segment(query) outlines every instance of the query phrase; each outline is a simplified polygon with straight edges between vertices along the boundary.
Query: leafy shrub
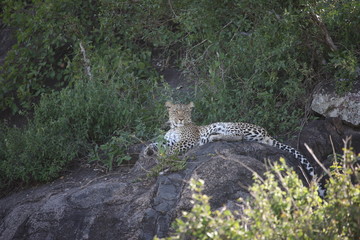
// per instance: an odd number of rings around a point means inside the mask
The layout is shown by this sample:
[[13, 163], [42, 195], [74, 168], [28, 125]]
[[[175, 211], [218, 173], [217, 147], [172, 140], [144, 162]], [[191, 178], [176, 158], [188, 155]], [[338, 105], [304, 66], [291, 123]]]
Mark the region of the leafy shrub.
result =
[[[158, 119], [163, 112], [144, 105], [139, 101], [148, 94], [153, 94], [150, 87], [144, 86], [146, 92], [136, 92], [140, 89], [128, 89], [124, 88], [126, 80], [130, 83], [131, 79], [120, 79], [116, 81], [80, 80], [61, 91], [42, 96], [40, 103], [35, 108], [34, 118], [25, 129], [7, 128], [2, 140], [2, 154], [4, 158], [1, 162], [0, 169], [4, 172], [5, 180], [9, 182], [18, 181], [47, 181], [55, 177], [77, 156], [87, 156], [93, 147], [99, 145], [105, 150], [110, 150], [109, 154], [115, 154], [110, 148], [114, 148], [120, 138], [126, 146], [135, 141], [130, 141], [128, 136], [135, 133], [141, 138], [146, 137], [155, 123], [152, 119]], [[121, 163], [114, 155], [110, 162], [104, 161], [106, 167], [110, 168]], [[116, 157], [126, 160], [125, 147], [120, 147], [116, 153]], [[116, 131], [118, 136], [117, 140], [111, 137]], [[134, 98], [130, 98], [125, 94], [132, 94]], [[142, 97], [135, 97], [137, 95]]]
[[[195, 41], [188, 44], [193, 46], [182, 63], [188, 68], [196, 69], [196, 74], [200, 77], [197, 110], [200, 121], [206, 123], [223, 120], [233, 121], [237, 120], [253, 122], [267, 128], [271, 133], [284, 132], [299, 124], [299, 120], [303, 115], [303, 110], [316, 83], [320, 80], [319, 76], [330, 77], [332, 73], [338, 77], [354, 79], [355, 70], [358, 64], [359, 55], [354, 55], [358, 46], [354, 43], [360, 41], [356, 34], [347, 47], [353, 50], [342, 55], [343, 49], [339, 46], [338, 52], [332, 53], [325, 43], [323, 29], [311, 18], [314, 12], [322, 17], [325, 12], [335, 12], [344, 6], [340, 4], [335, 6], [331, 4], [323, 5], [320, 0], [309, 4], [298, 2], [286, 2], [276, 1], [271, 3], [264, 1], [231, 1], [225, 15], [218, 14], [219, 8], [226, 8], [228, 5], [216, 7], [202, 15], [204, 1], [189, 6], [194, 13], [186, 17], [200, 16], [210, 19], [217, 17], [218, 26], [207, 29], [209, 33], [203, 36], [201, 43]], [[356, 24], [356, 12], [360, 9], [356, 1], [346, 1], [354, 8], [351, 12], [351, 24]], [[336, 37], [338, 33], [335, 29], [340, 29], [343, 23], [331, 21], [334, 26], [330, 28], [329, 34]], [[205, 24], [206, 20], [196, 22], [193, 18], [195, 24]], [[329, 18], [323, 17], [324, 24], [328, 24]], [[323, 13], [320, 6], [327, 8]], [[352, 32], [355, 28], [351, 27], [348, 32]], [[221, 16], [228, 16], [223, 20]]]
[[203, 99], [200, 99], [200, 111], [214, 113], [201, 118], [206, 122], [214, 122], [224, 118], [228, 121], [249, 121], [265, 127], [271, 132], [288, 130], [291, 126], [298, 125], [298, 120], [302, 114], [301, 107], [306, 96], [305, 85], [311, 81], [312, 70], [308, 68], [306, 63], [299, 54], [298, 35], [295, 31], [295, 26], [300, 19], [278, 19], [275, 13], [268, 13], [263, 16], [263, 23], [259, 26], [249, 35], [233, 35], [230, 43], [219, 52], [215, 47], [216, 57], [205, 67], [210, 74], [210, 84], [204, 87], [201, 95]]
[[112, 171], [114, 166], [118, 166], [125, 161], [128, 161], [132, 158], [128, 155], [125, 155], [126, 151], [130, 145], [135, 142], [133, 137], [123, 132], [119, 132], [115, 131], [115, 136], [112, 136], [110, 140], [103, 144], [97, 145], [96, 144], [92, 152], [90, 152], [90, 157], [89, 161], [94, 162], [101, 163], [106, 171]]
[[[151, 53], [143, 49], [138, 52], [125, 48], [121, 45], [109, 47], [110, 42], [105, 41], [103, 45], [98, 45], [86, 39], [80, 40], [80, 35], [75, 35], [71, 46], [72, 56], [68, 60], [66, 68], [69, 73], [70, 84], [61, 90], [45, 94], [40, 94], [41, 98], [39, 104], [35, 105], [33, 119], [29, 120], [29, 125], [23, 129], [5, 127], [0, 137], [2, 162], [0, 166], [1, 178], [0, 188], [5, 187], [17, 181], [47, 181], [57, 176], [75, 157], [88, 156], [91, 151], [95, 156], [101, 151], [105, 151], [109, 158], [101, 159], [101, 163], [110, 169], [128, 159], [126, 155], [126, 148], [136, 139], [128, 137], [134, 135], [139, 139], [152, 137], [153, 131], [165, 116], [161, 91], [158, 91], [158, 75], [150, 64]], [[53, 17], [50, 13], [42, 20], [43, 9], [48, 7], [50, 12], [58, 3], [34, 1], [34, 8], [39, 7], [36, 12], [39, 22], [39, 27], [52, 23], [44, 20]], [[55, 16], [63, 14], [71, 18], [81, 3], [70, 0], [59, 9]], [[93, 76], [90, 80], [84, 71], [84, 58], [78, 44], [83, 43]], [[18, 10], [13, 13], [8, 9], [12, 17], [19, 14], [26, 19], [28, 11], [21, 12], [22, 6], [19, 1], [7, 4], [20, 4]], [[41, 51], [51, 51], [52, 47], [45, 44]], [[40, 77], [34, 84], [40, 83], [44, 80]], [[156, 98], [160, 103], [149, 104]], [[90, 14], [84, 6], [85, 15]], [[45, 68], [48, 64], [39, 64]], [[11, 68], [12, 74], [18, 74]], [[9, 72], [5, 72], [5, 76], [9, 76]], [[83, 21], [76, 21], [81, 25]], [[68, 7], [73, 9], [67, 12]], [[30, 70], [24, 67], [24, 71]], [[26, 84], [31, 83], [26, 80]]]
[[0, 98], [3, 99], [0, 103], [0, 111], [10, 107], [15, 113], [19, 107], [31, 108], [31, 102], [45, 92], [49, 92], [49, 89], [63, 87], [71, 80], [71, 72], [69, 67], [75, 54], [74, 48], [82, 38], [90, 39], [89, 35], [97, 24], [94, 18], [97, 8], [96, 1], [75, 1], [71, 0], [61, 1], [41, 1], [37, 0], [27, 1], [15, 1], [5, 0], [3, 2], [4, 8], [2, 18], [6, 24], [17, 30], [15, 33], [17, 42], [7, 56], [4, 66], [1, 66], [1, 71], [0, 80], [1, 84], [0, 93]]
[[0, 185], [1, 188], [13, 182], [48, 181], [57, 176], [70, 161], [76, 156], [79, 149], [79, 145], [69, 143], [74, 142], [73, 136], [66, 125], [62, 118], [61, 120], [52, 122], [50, 126], [37, 127], [33, 125], [29, 125], [26, 129], [8, 129], [4, 139], [4, 157], [0, 164], [0, 168], [3, 173], [4, 181]]
[[[202, 123], [217, 121], [235, 120], [249, 121], [264, 126], [272, 133], [290, 131], [303, 115], [303, 109], [314, 86], [323, 77], [333, 76], [355, 80], [354, 73], [359, 61], [358, 44], [360, 37], [357, 30], [360, 23], [358, 19], [360, 8], [358, 1], [354, 0], [339, 1], [252, 1], [248, 0], [224, 1], [177, 1], [160, 1], [154, 0], [142, 2], [108, 0], [79, 2], [74, 0], [58, 1], [42, 1], [34, 0], [27, 3], [20, 1], [4, 1], [3, 17], [7, 24], [22, 30], [17, 32], [19, 44], [9, 53], [0, 80], [3, 84], [0, 91], [4, 100], [0, 108], [10, 107], [16, 110], [18, 104], [25, 106], [30, 104], [27, 98], [33, 98], [48, 90], [48, 81], [65, 86], [67, 82], [76, 81], [82, 73], [82, 63], [78, 48], [79, 42], [83, 42], [95, 55], [102, 56], [104, 69], [109, 75], [124, 68], [130, 71], [131, 67], [124, 62], [116, 69], [112, 61], [119, 62], [123, 55], [149, 55], [143, 58], [149, 60], [153, 52], [162, 52], [163, 63], [177, 63], [192, 78], [196, 87], [196, 94], [192, 100], [197, 102], [197, 119]], [[142, 74], [144, 78], [151, 76], [149, 62], [139, 61], [135, 67], [138, 74]], [[323, 26], [327, 27], [328, 35], [333, 39], [339, 51], [335, 52], [326, 45]], [[341, 82], [339, 87], [340, 91], [346, 91], [351, 87], [351, 83]], [[314, 19], [315, 14], [321, 20], [323, 25]]]
[[341, 164], [334, 165], [330, 179], [327, 185], [328, 192], [325, 200], [320, 199], [317, 193], [315, 183], [309, 189], [304, 186], [294, 171], [288, 168], [282, 158], [280, 165], [276, 163], [265, 175], [265, 180], [255, 175], [255, 184], [249, 189], [253, 198], [241, 201], [245, 209], [238, 220], [230, 211], [226, 209], [212, 211], [209, 202], [209, 197], [201, 193], [203, 181], [191, 181], [190, 186], [194, 192], [193, 197], [194, 206], [190, 212], [184, 212], [182, 217], [176, 220], [174, 224], [174, 235], [165, 239], [350, 239], [358, 239], [360, 235], [358, 226], [360, 221], [360, 188], [359, 184], [360, 172], [359, 163], [360, 155], [356, 156], [352, 151], [345, 150]]
[[321, 16], [335, 42], [342, 44], [337, 46], [348, 50], [350, 49], [358, 53], [360, 45], [356, 44], [360, 37], [360, 33], [356, 30], [360, 27], [360, 20], [358, 17], [360, 13], [360, 5], [359, 1], [353, 0], [347, 0], [343, 1], [318, 1], [312, 6], [312, 10], [317, 14]]
[[360, 69], [359, 64], [356, 58], [352, 52], [346, 51], [341, 52], [337, 52], [329, 55], [333, 58], [331, 58], [331, 63], [336, 70], [334, 76], [336, 80], [335, 84], [336, 88], [338, 94], [343, 94], [352, 90], [353, 85], [360, 77]]
[[[359, 4], [352, 0], [342, 3], [334, 4], [330, 1], [315, 1], [310, 3], [301, 1], [292, 1], [288, 2], [280, 1], [256, 1], [214, 1], [210, 4], [206, 0], [197, 2], [191, 1], [171, 2], [170, 21], [177, 27], [173, 30], [179, 37], [171, 45], [180, 46], [178, 55], [182, 56], [181, 63], [182, 67], [195, 79], [196, 90], [197, 120], [202, 123], [207, 123], [217, 121], [250, 121], [265, 127], [272, 133], [288, 131], [299, 124], [299, 119], [304, 115], [303, 110], [315, 85], [324, 77], [328, 78], [332, 75], [353, 76], [354, 70], [358, 64], [359, 54], [351, 54], [356, 52], [358, 47], [355, 43], [359, 41], [358, 33], [353, 35], [352, 41], [347, 41], [346, 47], [339, 44], [335, 40], [345, 41], [342, 37], [336, 38], [342, 25], [347, 25], [346, 29], [347, 33], [354, 32], [358, 23], [357, 12], [359, 8]], [[313, 14], [321, 16], [324, 26], [330, 24], [329, 35], [334, 38], [340, 52], [350, 48], [350, 53], [345, 54], [335, 53], [336, 59], [331, 55], [332, 51], [325, 42], [322, 26], [312, 18]], [[327, 16], [331, 13], [343, 16], [336, 21]], [[352, 15], [345, 21], [345, 12]], [[162, 47], [166, 48], [170, 44], [166, 41]], [[163, 35], [171, 35], [163, 31]], [[151, 38], [143, 37], [151, 42]], [[351, 12], [344, 10], [351, 8]]]

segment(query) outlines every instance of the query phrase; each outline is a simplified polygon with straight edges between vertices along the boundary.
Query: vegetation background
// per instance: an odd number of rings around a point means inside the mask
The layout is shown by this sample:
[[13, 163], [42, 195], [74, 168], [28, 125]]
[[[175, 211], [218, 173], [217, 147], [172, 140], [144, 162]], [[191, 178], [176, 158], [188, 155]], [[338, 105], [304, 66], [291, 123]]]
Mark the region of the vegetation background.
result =
[[[0, 0], [2, 28], [11, 27], [17, 42], [8, 53], [4, 63], [0, 68], [0, 111], [25, 116], [28, 120], [25, 126], [14, 126], [5, 119], [0, 124], [0, 190], [16, 184], [50, 181], [70, 166], [75, 159], [100, 162], [109, 170], [130, 158], [126, 154], [127, 147], [136, 142], [148, 140], [158, 135], [166, 118], [164, 100], [172, 100], [180, 102], [195, 101], [195, 119], [198, 125], [218, 121], [245, 121], [264, 126], [272, 134], [288, 136], [295, 132], [309, 116], [308, 108], [311, 92], [320, 81], [326, 80], [335, 81], [339, 94], [348, 91], [356, 80], [360, 54], [360, 2], [356, 0], [279, 0], [275, 1], [259, 0], [201, 0], [195, 1], [149, 0], [145, 1], [129, 0]], [[169, 67], [175, 67], [181, 70], [191, 82], [192, 94], [177, 95], [168, 85], [158, 72]]]
[[[148, 140], [158, 136], [167, 117], [163, 105], [166, 99], [181, 102], [195, 101], [195, 121], [199, 124], [221, 121], [245, 121], [264, 126], [272, 134], [289, 138], [310, 118], [308, 107], [314, 87], [323, 81], [333, 81], [339, 94], [345, 94], [359, 78], [360, 40], [360, 2], [356, 0], [196, 0], [146, 0], [0, 0], [0, 29], [11, 28], [16, 40], [0, 69], [0, 112], [10, 117], [0, 119], [0, 193], [14, 186], [37, 182], [47, 182], [57, 177], [76, 161], [97, 162], [109, 170], [129, 159], [126, 153], [127, 148], [134, 143]], [[195, 208], [174, 224], [174, 235], [168, 239], [277, 239], [281, 238], [300, 239], [359, 239], [360, 209], [359, 168], [354, 165], [360, 158], [347, 149], [333, 167], [329, 183], [328, 199], [324, 202], [317, 196], [315, 187], [306, 188], [292, 171], [285, 166], [276, 165], [267, 175], [267, 180], [257, 179], [251, 191], [255, 201], [245, 203], [244, 216], [238, 221], [228, 210], [211, 212], [207, 196], [201, 195], [201, 184], [193, 182]], [[169, 86], [159, 72], [169, 68], [180, 69], [189, 81], [187, 88], [193, 89], [187, 94], [179, 94]], [[27, 125], [14, 126], [11, 120], [14, 116], [27, 118]], [[280, 187], [274, 179], [283, 177]], [[279, 173], [285, 170], [288, 174]]]

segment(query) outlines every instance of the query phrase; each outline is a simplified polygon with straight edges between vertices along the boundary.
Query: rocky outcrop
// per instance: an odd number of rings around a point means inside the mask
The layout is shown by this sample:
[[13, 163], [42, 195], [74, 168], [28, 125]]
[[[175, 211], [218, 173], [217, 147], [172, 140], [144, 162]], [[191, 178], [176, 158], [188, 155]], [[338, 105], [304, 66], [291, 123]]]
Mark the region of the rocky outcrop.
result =
[[[188, 162], [188, 166], [183, 171], [165, 174], [156, 178], [140, 180], [147, 173], [138, 170], [137, 166], [156, 161], [152, 158], [141, 158], [133, 169], [126, 169], [121, 172], [108, 175], [100, 176], [92, 172], [86, 179], [79, 179], [76, 172], [62, 180], [58, 180], [51, 184], [21, 192], [0, 200], [1, 211], [0, 239], [135, 239], [152, 239], [155, 235], [165, 236], [173, 219], [183, 210], [190, 210], [190, 198], [191, 194], [187, 186], [188, 180], [193, 177], [205, 179], [206, 185], [205, 192], [213, 197], [212, 201], [215, 207], [234, 201], [241, 196], [246, 197], [248, 193], [245, 187], [250, 185], [252, 181], [252, 173], [242, 165], [243, 163], [261, 174], [265, 170], [263, 158], [269, 158], [274, 161], [281, 156], [286, 156], [276, 149], [255, 143], [223, 143], [219, 142], [204, 146], [191, 152], [195, 159]], [[253, 156], [238, 155], [239, 153], [251, 155], [251, 152], [257, 153]]]
[[311, 105], [311, 109], [316, 112], [326, 117], [337, 117], [356, 126], [360, 126], [360, 82], [356, 82], [353, 86], [352, 90], [344, 95], [340, 95], [336, 93], [335, 88], [333, 83], [329, 83], [322, 87], [322, 89], [313, 95], [313, 100]]
[[[104, 175], [87, 168], [80, 169], [54, 182], [15, 193], [0, 200], [0, 239], [112, 239], [152, 239], [155, 235], [162, 237], [168, 233], [171, 222], [184, 211], [191, 208], [191, 193], [188, 187], [189, 178], [202, 178], [205, 182], [205, 188], [204, 193], [211, 196], [211, 205], [215, 210], [225, 205], [231, 209], [241, 209], [236, 200], [240, 197], [245, 198], [250, 197], [247, 188], [253, 183], [251, 169], [259, 174], [263, 174], [266, 169], [264, 159], [276, 161], [281, 157], [285, 157], [288, 163], [301, 175], [298, 162], [287, 153], [272, 147], [252, 142], [215, 142], [193, 149], [187, 153], [188, 161], [184, 170], [176, 172], [169, 172], [157, 177], [149, 178], [144, 178], [149, 169], [156, 164], [156, 159], [140, 157], [133, 167], [123, 167], [114, 172]], [[348, 127], [344, 126], [339, 119], [331, 119], [323, 121], [317, 121], [304, 128], [300, 136], [300, 151], [305, 139], [309, 146], [313, 148], [318, 158], [325, 159], [327, 155], [332, 153], [329, 137], [331, 135], [336, 148], [341, 148], [342, 140], [349, 132]], [[360, 138], [359, 132], [353, 131], [353, 138]], [[320, 167], [315, 170], [320, 173]], [[314, 166], [315, 162], [310, 159]]]
[[[309, 159], [312, 159], [312, 155], [308, 152], [304, 144], [307, 144], [311, 148], [315, 155], [325, 166], [329, 167], [332, 163], [332, 159], [327, 159], [327, 156], [331, 155], [335, 152], [338, 153], [342, 153], [342, 149], [344, 146], [344, 141], [349, 138], [347, 143], [347, 147], [352, 147], [356, 153], [360, 153], [360, 131], [348, 126], [347, 124], [343, 124], [342, 120], [338, 118], [328, 118], [324, 120], [315, 120], [309, 123], [299, 134], [298, 140], [289, 141], [290, 145], [294, 146]], [[322, 173], [318, 166], [317, 174]], [[316, 166], [317, 164], [313, 161], [313, 165]]]

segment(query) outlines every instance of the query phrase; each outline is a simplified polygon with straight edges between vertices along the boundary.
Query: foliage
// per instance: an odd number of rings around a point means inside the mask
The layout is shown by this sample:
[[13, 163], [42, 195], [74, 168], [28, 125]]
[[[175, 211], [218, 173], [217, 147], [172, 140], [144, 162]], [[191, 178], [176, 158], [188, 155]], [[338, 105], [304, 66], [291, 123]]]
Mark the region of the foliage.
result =
[[0, 104], [0, 109], [4, 109], [10, 107], [14, 113], [21, 107], [28, 109], [32, 107], [30, 104], [33, 99], [52, 88], [57, 88], [65, 86], [71, 79], [69, 66], [74, 54], [74, 49], [80, 40], [91, 33], [96, 25], [96, 22], [93, 17], [97, 11], [96, 1], [75, 1], [71, 0], [61, 1], [43, 1], [39, 0], [27, 1], [21, 1], [3, 0], [4, 9], [2, 16], [4, 22], [13, 28], [17, 29], [16, 36], [17, 42], [7, 56], [5, 64], [1, 68], [0, 83], [1, 81], [0, 98], [4, 100]]
[[[350, 79], [350, 83], [345, 81], [338, 84], [341, 92], [347, 91], [357, 77], [355, 70], [359, 61], [358, 44], [360, 36], [357, 30], [360, 25], [359, 17], [360, 5], [356, 0], [338, 1], [334, 0], [300, 1], [244, 1], [213, 1], [209, 5], [208, 0], [194, 1], [160, 1], [154, 0], [137, 3], [130, 1], [81, 1], [67, 0], [62, 2], [33, 0], [25, 2], [21, 1], [4, 1], [4, 11], [2, 15], [6, 24], [24, 30], [17, 32], [18, 43], [8, 55], [2, 76], [2, 92], [4, 99], [2, 107], [10, 107], [17, 111], [17, 101], [23, 106], [29, 105], [28, 97], [34, 97], [47, 90], [49, 81], [55, 84], [64, 86], [81, 72], [82, 67], [78, 52], [78, 43], [82, 41], [99, 53], [109, 58], [117, 58], [114, 49], [132, 54], [143, 52], [150, 54], [149, 50], [158, 49], [162, 52], [164, 62], [175, 56], [183, 68], [195, 81], [197, 92], [198, 120], [204, 123], [222, 120], [240, 120], [249, 121], [264, 126], [272, 132], [279, 131], [283, 132], [292, 128], [303, 114], [302, 110], [306, 102], [307, 96], [321, 76], [335, 75], [335, 78]], [[338, 47], [338, 52], [334, 52], [325, 45], [323, 28], [313, 18], [314, 14], [319, 17]], [[149, 63], [143, 61], [138, 64], [139, 68]]]
[[[249, 121], [265, 127], [271, 131], [277, 130], [283, 132], [291, 126], [298, 125], [297, 121], [301, 116], [300, 108], [302, 104], [298, 99], [304, 99], [306, 95], [304, 84], [308, 84], [311, 79], [312, 70], [302, 61], [297, 40], [298, 36], [294, 30], [295, 21], [300, 21], [300, 18], [294, 20], [287, 16], [280, 20], [273, 14], [268, 14], [263, 17], [264, 24], [257, 28], [249, 35], [240, 35], [232, 36], [232, 43], [228, 44], [226, 51], [217, 51], [215, 60], [208, 66], [212, 79], [211, 84], [207, 85], [200, 101], [200, 111], [214, 113], [205, 117], [205, 122], [213, 122], [224, 118], [228, 121]], [[229, 56], [229, 52], [234, 53]]]
[[323, 0], [318, 2], [313, 6], [313, 10], [322, 17], [327, 26], [329, 31], [334, 38], [336, 42], [340, 43], [344, 49], [353, 50], [358, 54], [359, 46], [360, 45], [354, 44], [360, 38], [360, 34], [358, 30], [360, 23], [359, 15], [360, 13], [360, 5], [359, 1], [353, 0], [340, 1], [334, 0], [329, 1]]
[[66, 127], [65, 118], [58, 121], [50, 123], [53, 127], [37, 127], [32, 123], [25, 129], [11, 128], [6, 130], [2, 139], [2, 158], [0, 163], [0, 167], [2, 174], [0, 185], [0, 189], [16, 182], [41, 181], [48, 181], [55, 177], [76, 155], [79, 150], [79, 144], [69, 144], [69, 142], [74, 142], [73, 136]]
[[337, 78], [336, 85], [336, 89], [338, 93], [339, 94], [343, 94], [347, 92], [351, 91], [353, 85], [357, 79], [360, 74], [360, 69], [356, 58], [351, 51], [344, 51], [340, 52], [339, 52], [332, 54], [329, 55], [333, 58], [331, 58], [331, 62], [336, 70], [335, 75], [336, 80]]
[[100, 145], [96, 144], [93, 150], [90, 154], [90, 162], [96, 162], [100, 163], [104, 166], [107, 171], [112, 171], [114, 166], [118, 166], [125, 161], [128, 161], [132, 158], [128, 155], [125, 155], [126, 151], [130, 145], [134, 143], [134, 139], [131, 135], [126, 135], [123, 133], [115, 131], [115, 136], [111, 137], [109, 141], [105, 143]]
[[[187, 68], [196, 69], [200, 87], [197, 107], [199, 120], [206, 123], [225, 120], [232, 121], [239, 120], [252, 122], [265, 127], [272, 133], [277, 131], [284, 132], [299, 124], [299, 120], [303, 115], [303, 107], [308, 104], [308, 96], [317, 82], [323, 77], [356, 79], [355, 69], [359, 64], [359, 49], [356, 43], [360, 40], [358, 34], [351, 35], [352, 40], [341, 46], [345, 40], [339, 38], [338, 51], [334, 52], [327, 46], [322, 28], [311, 17], [314, 12], [322, 17], [325, 25], [330, 24], [329, 34], [336, 40], [343, 21], [351, 21], [351, 27], [345, 29], [349, 32], [356, 31], [354, 26], [360, 26], [357, 12], [360, 8], [358, 1], [345, 1], [345, 3], [330, 4], [331, 1], [314, 1], [310, 3], [299, 1], [291, 1], [286, 3], [281, 1], [256, 1], [236, 1], [226, 2], [224, 6], [204, 7], [206, 1], [190, 5], [191, 11], [196, 13], [186, 15], [189, 19], [186, 23], [204, 24], [202, 32], [208, 30], [199, 41], [190, 42], [191, 48], [187, 53], [183, 63]], [[328, 12], [341, 15], [345, 5], [351, 5], [352, 10], [347, 20], [333, 21], [325, 16]], [[213, 25], [208, 29], [205, 24], [207, 20], [199, 21], [198, 16], [209, 19], [216, 17], [217, 25]], [[222, 8], [226, 8], [226, 12], [222, 15], [217, 13]], [[188, 33], [195, 35], [193, 29]], [[347, 92], [350, 87], [344, 88]]]
[[[34, 117], [25, 129], [13, 128], [4, 128], [4, 134], [1, 139], [2, 145], [2, 159], [0, 169], [4, 174], [1, 188], [15, 181], [47, 181], [55, 177], [76, 157], [87, 156], [93, 146], [97, 146], [108, 154], [110, 158], [103, 161], [105, 167], [110, 169], [128, 158], [126, 154], [126, 147], [135, 141], [129, 141], [130, 134], [136, 132], [138, 137], [147, 137], [153, 127], [154, 119], [160, 119], [162, 112], [155, 109], [156, 105], [152, 107], [146, 107], [140, 102], [141, 98], [136, 98], [135, 95], [146, 96], [136, 91], [144, 91], [144, 89], [133, 89], [126, 94], [134, 94], [132, 101], [124, 94], [118, 93], [130, 76], [125, 75], [124, 78], [104, 82], [97, 80], [80, 80], [61, 91], [42, 96], [39, 105], [35, 107]], [[146, 87], [146, 91], [151, 94], [150, 88]], [[117, 136], [110, 137], [115, 132]]]
[[194, 192], [193, 197], [194, 206], [190, 212], [184, 212], [182, 217], [176, 220], [174, 224], [174, 235], [165, 239], [350, 239], [358, 239], [360, 235], [359, 227], [360, 219], [360, 170], [359, 165], [360, 155], [357, 156], [352, 152], [344, 148], [344, 154], [341, 163], [334, 166], [327, 187], [328, 191], [325, 201], [318, 196], [315, 183], [309, 189], [304, 186], [294, 171], [288, 168], [283, 158], [280, 164], [275, 163], [271, 170], [267, 171], [265, 180], [255, 175], [255, 184], [249, 189], [253, 198], [241, 201], [244, 207], [243, 212], [238, 219], [225, 207], [220, 210], [212, 211], [209, 202], [209, 197], [201, 193], [204, 182], [191, 180], [190, 186]]
[[[293, 131], [298, 126], [313, 87], [323, 78], [333, 77], [346, 80], [337, 82], [339, 92], [347, 92], [358, 78], [359, 52], [359, 2], [355, 0], [273, 1], [259, 0], [210, 1], [206, 0], [163, 1], [103, 0], [96, 1], [56, 0], [4, 0], [0, 2], [2, 23], [13, 29], [17, 42], [7, 54], [4, 65], [0, 67], [0, 111], [10, 109], [14, 113], [34, 111], [34, 118], [29, 119], [30, 125], [22, 129], [5, 127], [0, 137], [1, 177], [4, 182], [37, 180], [42, 181], [55, 177], [75, 157], [90, 155], [110, 169], [128, 158], [124, 152], [135, 136], [141, 139], [149, 139], [165, 120], [165, 111], [162, 105], [165, 99], [188, 101], [190, 95], [175, 97], [156, 71], [154, 65], [159, 70], [174, 66], [181, 68], [194, 87], [191, 99], [196, 104], [195, 119], [199, 124], [221, 121], [245, 121], [261, 125], [269, 130], [271, 134]], [[336, 45], [337, 50], [330, 48], [325, 39], [323, 25]], [[91, 67], [92, 78], [88, 77], [83, 67]], [[86, 57], [80, 48], [80, 44], [85, 47]], [[322, 21], [314, 20], [314, 13]]]

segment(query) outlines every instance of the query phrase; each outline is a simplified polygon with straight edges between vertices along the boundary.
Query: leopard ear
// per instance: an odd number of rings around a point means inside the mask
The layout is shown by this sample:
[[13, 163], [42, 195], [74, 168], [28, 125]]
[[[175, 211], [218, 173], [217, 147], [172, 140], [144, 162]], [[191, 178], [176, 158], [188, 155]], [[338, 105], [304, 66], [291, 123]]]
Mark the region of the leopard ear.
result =
[[194, 108], [195, 106], [193, 102], [191, 102], [187, 105], [191, 108]]
[[173, 105], [173, 103], [169, 101], [166, 101], [165, 105], [167, 108], [171, 108]]

